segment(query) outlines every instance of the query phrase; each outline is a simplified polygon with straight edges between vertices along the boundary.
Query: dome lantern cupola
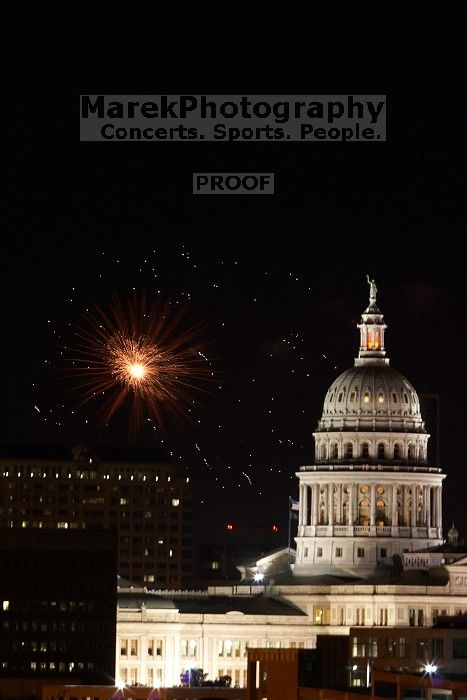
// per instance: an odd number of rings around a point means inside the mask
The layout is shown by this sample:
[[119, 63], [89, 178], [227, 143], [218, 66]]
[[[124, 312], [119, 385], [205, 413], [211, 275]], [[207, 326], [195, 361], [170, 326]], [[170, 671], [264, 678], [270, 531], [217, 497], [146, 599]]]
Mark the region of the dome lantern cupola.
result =
[[360, 341], [359, 356], [355, 360], [355, 366], [366, 364], [389, 364], [389, 360], [385, 357], [384, 332], [387, 327], [384, 322], [384, 318], [379, 309], [376, 303], [376, 299], [377, 289], [375, 280], [371, 280], [367, 274], [367, 280], [370, 287], [370, 293], [369, 304], [362, 315], [361, 321], [358, 325], [360, 332]]

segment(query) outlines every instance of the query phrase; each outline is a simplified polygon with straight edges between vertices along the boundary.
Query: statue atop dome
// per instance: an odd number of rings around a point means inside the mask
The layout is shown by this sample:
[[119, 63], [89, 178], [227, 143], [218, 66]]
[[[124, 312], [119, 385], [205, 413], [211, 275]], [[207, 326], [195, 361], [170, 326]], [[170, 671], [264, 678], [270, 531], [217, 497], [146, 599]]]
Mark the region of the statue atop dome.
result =
[[370, 301], [370, 305], [372, 305], [376, 304], [377, 288], [375, 280], [370, 280], [370, 278], [368, 274], [366, 276], [368, 284], [369, 284], [370, 288], [370, 295], [369, 299]]

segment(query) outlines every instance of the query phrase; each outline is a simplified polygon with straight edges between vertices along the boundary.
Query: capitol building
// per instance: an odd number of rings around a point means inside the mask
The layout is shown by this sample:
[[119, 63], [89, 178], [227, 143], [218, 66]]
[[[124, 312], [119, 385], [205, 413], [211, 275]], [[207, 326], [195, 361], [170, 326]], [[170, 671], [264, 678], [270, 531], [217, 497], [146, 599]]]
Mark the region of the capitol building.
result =
[[[431, 627], [440, 617], [467, 614], [467, 557], [456, 544], [456, 531], [452, 528], [446, 545], [442, 529], [442, 470], [427, 463], [428, 436], [415, 389], [403, 375], [391, 367], [385, 349], [386, 324], [377, 303], [376, 283], [369, 279], [370, 297], [359, 324], [360, 344], [354, 365], [336, 378], [326, 393], [322, 414], [315, 432], [315, 464], [300, 467], [297, 473], [299, 485], [299, 517], [295, 551], [285, 548], [238, 567], [242, 577], [238, 583], [212, 587], [202, 592], [154, 590], [133, 587], [121, 582], [118, 593], [116, 677], [127, 683], [178, 685], [181, 672], [201, 666], [211, 679], [229, 674], [238, 687], [246, 686], [246, 654], [248, 647], [285, 648], [314, 648], [318, 634], [349, 635], [350, 628]], [[363, 684], [357, 664], [352, 684]], [[394, 651], [393, 667], [398, 667], [398, 657]]]
[[392, 562], [392, 556], [442, 544], [442, 482], [445, 477], [440, 468], [427, 466], [427, 444], [429, 439], [420, 411], [420, 404], [415, 389], [405, 377], [390, 366], [385, 349], [385, 331], [387, 327], [376, 302], [376, 285], [372, 281], [369, 302], [358, 326], [360, 333], [360, 347], [354, 366], [344, 372], [333, 382], [326, 395], [322, 415], [315, 433], [315, 465], [302, 467], [299, 472], [300, 508], [296, 564], [293, 572], [298, 576], [320, 572], [367, 575]]

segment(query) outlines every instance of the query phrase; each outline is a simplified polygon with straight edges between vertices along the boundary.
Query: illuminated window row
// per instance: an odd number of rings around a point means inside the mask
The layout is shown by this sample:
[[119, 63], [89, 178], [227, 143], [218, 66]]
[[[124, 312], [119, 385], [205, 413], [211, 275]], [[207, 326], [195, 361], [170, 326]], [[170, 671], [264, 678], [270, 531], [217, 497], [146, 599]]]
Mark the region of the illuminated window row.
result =
[[[121, 639], [120, 644], [120, 655], [124, 657], [138, 657], [140, 647], [138, 639]], [[141, 645], [145, 654], [150, 657], [163, 657], [163, 641], [159, 639], [150, 639], [143, 645]]]

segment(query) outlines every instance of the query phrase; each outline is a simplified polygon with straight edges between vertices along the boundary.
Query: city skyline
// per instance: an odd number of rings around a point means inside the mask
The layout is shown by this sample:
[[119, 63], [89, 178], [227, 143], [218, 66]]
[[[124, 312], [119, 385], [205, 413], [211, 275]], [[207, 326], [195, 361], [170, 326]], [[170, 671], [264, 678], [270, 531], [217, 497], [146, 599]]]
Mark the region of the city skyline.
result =
[[[325, 391], [337, 374], [352, 365], [358, 346], [357, 323], [367, 298], [366, 273], [378, 281], [380, 305], [388, 323], [387, 346], [391, 364], [410, 380], [418, 392], [440, 395], [440, 454], [445, 471], [445, 530], [453, 519], [461, 532], [467, 533], [466, 515], [460, 495], [464, 477], [462, 440], [463, 424], [463, 287], [460, 171], [456, 55], [447, 39], [457, 31], [456, 10], [406, 9], [403, 25], [412, 31], [394, 31], [397, 13], [386, 8], [366, 18], [370, 31], [349, 32], [340, 10], [330, 8], [303, 27], [283, 16], [272, 44], [260, 49], [265, 24], [255, 23], [252, 41], [244, 42], [245, 26], [235, 13], [215, 28], [216, 61], [204, 54], [206, 25], [186, 7], [176, 22], [190, 37], [192, 61], [187, 61], [168, 17], [157, 18], [149, 59], [141, 63], [120, 50], [125, 43], [116, 14], [101, 27], [82, 17], [83, 32], [56, 48], [60, 61], [47, 49], [70, 31], [64, 15], [44, 10], [41, 38], [27, 22], [21, 30], [21, 49], [6, 67], [34, 104], [34, 132], [28, 116], [19, 115], [23, 138], [16, 144], [10, 181], [15, 187], [6, 207], [2, 317], [4, 333], [0, 438], [2, 442], [69, 444], [80, 442], [127, 444], [128, 414], [120, 413], [105, 431], [95, 425], [96, 415], [89, 407], [79, 407], [62, 376], [62, 348], [73, 340], [72, 331], [94, 304], [107, 310], [114, 292], [125, 300], [140, 292], [187, 309], [187, 322], [203, 324], [203, 340], [216, 378], [180, 431], [168, 422], [165, 443], [176, 463], [189, 470], [196, 488], [201, 520], [212, 520], [215, 505], [222, 514], [215, 527], [228, 519], [280, 520], [280, 536], [285, 536], [288, 495], [297, 496], [296, 469], [314, 459], [312, 433], [321, 414]], [[383, 143], [80, 143], [77, 124], [78, 94], [133, 94], [154, 89], [160, 92], [184, 90], [206, 94], [340, 94], [388, 94], [388, 140]], [[192, 172], [275, 172], [275, 195], [192, 196]], [[336, 63], [329, 61], [329, 46], [320, 45], [322, 26], [329, 30]], [[146, 18], [137, 7], [126, 21], [139, 30]], [[153, 444], [152, 425], [140, 439], [146, 446]], [[288, 53], [275, 50], [294, 35]], [[53, 104], [44, 95], [58, 95]]]

